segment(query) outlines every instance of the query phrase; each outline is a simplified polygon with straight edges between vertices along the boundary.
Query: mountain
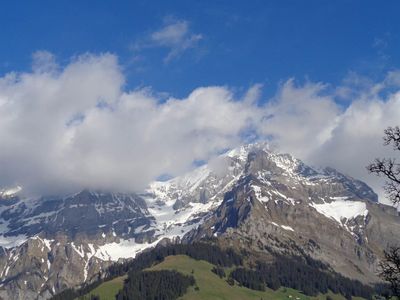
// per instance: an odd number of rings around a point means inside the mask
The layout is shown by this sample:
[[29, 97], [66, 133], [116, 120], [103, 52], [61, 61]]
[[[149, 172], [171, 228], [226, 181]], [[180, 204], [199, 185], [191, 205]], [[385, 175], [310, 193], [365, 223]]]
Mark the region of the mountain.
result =
[[400, 242], [400, 219], [396, 210], [378, 203], [376, 195], [367, 185], [330, 168], [318, 170], [309, 167], [290, 156], [271, 153], [262, 149], [254, 149], [248, 156], [243, 175], [231, 190], [225, 194], [223, 201], [211, 217], [185, 238], [192, 241], [205, 237], [216, 236], [227, 244], [241, 248], [262, 252], [274, 252], [292, 255], [306, 254], [331, 265], [334, 270], [352, 278], [358, 279], [364, 282], [373, 282], [379, 280], [376, 276], [378, 259], [382, 254], [382, 250], [391, 242]]
[[287, 154], [280, 154], [273, 151], [264, 143], [243, 146], [228, 152], [187, 174], [164, 182], [153, 182], [143, 193], [131, 194], [85, 190], [70, 196], [24, 197], [22, 188], [4, 189], [0, 191], [0, 272], [1, 276], [0, 297], [4, 299], [46, 299], [66, 288], [96, 279], [113, 262], [134, 257], [137, 253], [161, 243], [181, 241], [191, 243], [207, 237], [216, 239], [219, 243], [241, 249], [247, 249], [266, 259], [273, 253], [292, 255], [306, 254], [328, 264], [336, 271], [366, 283], [377, 281], [376, 272], [378, 263], [383, 251], [389, 243], [400, 241], [400, 218], [396, 209], [377, 203], [377, 195], [365, 183], [345, 175], [331, 168], [313, 168]]

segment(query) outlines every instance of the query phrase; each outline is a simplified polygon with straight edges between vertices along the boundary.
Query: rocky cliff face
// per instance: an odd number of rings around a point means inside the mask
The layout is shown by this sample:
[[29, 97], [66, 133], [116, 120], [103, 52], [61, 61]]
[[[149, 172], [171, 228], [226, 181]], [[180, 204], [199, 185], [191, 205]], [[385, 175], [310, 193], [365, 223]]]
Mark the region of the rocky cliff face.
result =
[[21, 198], [13, 194], [2, 197], [0, 211], [2, 236], [0, 242], [3, 247], [0, 257], [0, 276], [2, 280], [0, 287], [0, 296], [4, 299], [26, 299], [47, 298], [61, 290], [94, 278], [99, 272], [110, 264], [114, 257], [112, 251], [107, 251], [107, 246], [119, 243], [121, 239], [132, 239], [141, 242], [151, 240], [153, 233], [149, 228], [155, 220], [148, 211], [146, 203], [140, 196], [114, 193], [106, 193], [85, 191], [66, 197], [52, 197], [29, 199]]
[[213, 236], [235, 247], [245, 247], [264, 257], [276, 252], [291, 254], [306, 253], [329, 264], [336, 270], [350, 277], [369, 282], [377, 280], [375, 273], [378, 260], [388, 243], [400, 241], [400, 217], [395, 209], [377, 203], [377, 195], [365, 184], [330, 168], [316, 169], [308, 166], [289, 155], [274, 153], [264, 143], [240, 147], [227, 153], [186, 175], [164, 182], [153, 182], [144, 193], [135, 194], [110, 193], [87, 191], [65, 197], [24, 198], [18, 189], [0, 191], [0, 243], [3, 247], [0, 254], [0, 297], [4, 299], [45, 299], [67, 287], [75, 286], [95, 278], [112, 262], [133, 257], [139, 252], [167, 239], [183, 238], [187, 242]]
[[225, 199], [212, 216], [199, 227], [184, 238], [190, 241], [209, 236], [216, 236], [231, 245], [264, 253], [306, 254], [330, 264], [335, 270], [347, 276], [367, 282], [378, 281], [376, 275], [378, 259], [389, 242], [400, 242], [400, 219], [396, 210], [377, 203], [377, 196], [368, 186], [359, 181], [328, 168], [317, 171], [286, 155], [278, 155], [256, 148], [249, 153], [244, 172], [240, 179], [231, 191], [225, 194]]

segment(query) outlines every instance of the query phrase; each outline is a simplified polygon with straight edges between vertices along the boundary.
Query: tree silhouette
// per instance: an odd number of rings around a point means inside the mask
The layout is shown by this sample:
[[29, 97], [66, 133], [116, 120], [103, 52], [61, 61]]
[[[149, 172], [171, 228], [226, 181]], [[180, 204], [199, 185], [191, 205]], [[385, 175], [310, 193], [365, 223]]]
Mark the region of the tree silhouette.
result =
[[[380, 159], [378, 158], [371, 164], [367, 168], [369, 172], [374, 173], [379, 176], [382, 176], [386, 178], [385, 186], [384, 186], [386, 194], [389, 200], [395, 205], [400, 204], [400, 164], [396, 162], [395, 158], [386, 158]], [[395, 151], [400, 151], [400, 129], [397, 125], [396, 127], [388, 127], [384, 132], [384, 146], [391, 145]]]
[[384, 260], [380, 262], [380, 266], [381, 270], [380, 276], [386, 281], [390, 283], [391, 289], [394, 296], [400, 297], [400, 246], [393, 247], [393, 246], [384, 252], [385, 258]]
[[[374, 163], [370, 164], [367, 168], [370, 172], [386, 178], [385, 186], [384, 186], [387, 197], [394, 205], [400, 205], [400, 164], [393, 158], [384, 158], [382, 159], [375, 159]], [[395, 296], [400, 297], [400, 245], [396, 245], [388, 248], [384, 253], [384, 258], [380, 263], [381, 270], [380, 275], [385, 281], [389, 282], [394, 297]], [[395, 127], [388, 127], [384, 132], [384, 146], [392, 145], [394, 151], [400, 151], [400, 130], [399, 125]]]

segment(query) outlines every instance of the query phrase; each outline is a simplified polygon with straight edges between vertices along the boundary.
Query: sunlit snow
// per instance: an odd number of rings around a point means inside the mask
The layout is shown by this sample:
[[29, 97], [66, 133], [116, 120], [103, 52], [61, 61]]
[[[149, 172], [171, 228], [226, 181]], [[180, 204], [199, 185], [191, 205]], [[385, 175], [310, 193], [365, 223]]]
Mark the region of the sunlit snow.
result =
[[333, 219], [342, 224], [342, 221], [349, 220], [358, 216], [362, 216], [366, 217], [368, 215], [368, 211], [364, 202], [358, 201], [345, 201], [347, 200], [339, 200], [333, 201], [329, 203], [317, 204], [314, 203], [310, 204], [313, 207], [320, 213], [324, 215], [329, 218]]

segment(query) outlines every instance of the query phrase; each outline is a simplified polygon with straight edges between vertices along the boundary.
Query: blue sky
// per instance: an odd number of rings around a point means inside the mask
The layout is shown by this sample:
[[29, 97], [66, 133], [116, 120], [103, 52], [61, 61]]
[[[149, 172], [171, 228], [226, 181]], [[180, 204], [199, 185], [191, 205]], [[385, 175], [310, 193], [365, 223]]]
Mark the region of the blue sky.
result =
[[[255, 83], [264, 83], [263, 93], [269, 96], [275, 92], [278, 83], [293, 77], [300, 81], [307, 79], [329, 83], [333, 85], [340, 84], [350, 71], [378, 78], [388, 70], [399, 66], [400, 34], [398, 16], [400, 3], [396, 1], [255, 1], [28, 1], [20, 2], [12, 1], [2, 2], [0, 12], [1, 38], [3, 45], [0, 49], [0, 74], [18, 70], [22, 71], [30, 68], [32, 53], [38, 50], [50, 51], [56, 56], [59, 62], [67, 64], [71, 57], [87, 52], [96, 53], [110, 52], [117, 55], [126, 77], [127, 87], [151, 86], [154, 90], [182, 98], [198, 86], [226, 85], [236, 89], [239, 93]], [[198, 35], [198, 40], [166, 61], [167, 56], [171, 49], [156, 43], [149, 45], [149, 35], [179, 21], [186, 23], [186, 38]]]
[[376, 157], [392, 156], [391, 150], [382, 146], [382, 134], [386, 127], [399, 125], [400, 107], [400, 32], [398, 16], [400, 1], [311, 1], [60, 1], [3, 1], [0, 5], [0, 152], [0, 187], [20, 184], [25, 190], [40, 194], [76, 191], [82, 188], [94, 188], [138, 191], [162, 175], [177, 176], [194, 169], [200, 162], [212, 162], [221, 152], [255, 140], [267, 141], [281, 152], [290, 153], [312, 165], [329, 166], [366, 181], [382, 195], [382, 182], [367, 173], [365, 167]]

